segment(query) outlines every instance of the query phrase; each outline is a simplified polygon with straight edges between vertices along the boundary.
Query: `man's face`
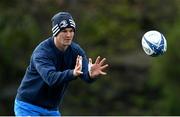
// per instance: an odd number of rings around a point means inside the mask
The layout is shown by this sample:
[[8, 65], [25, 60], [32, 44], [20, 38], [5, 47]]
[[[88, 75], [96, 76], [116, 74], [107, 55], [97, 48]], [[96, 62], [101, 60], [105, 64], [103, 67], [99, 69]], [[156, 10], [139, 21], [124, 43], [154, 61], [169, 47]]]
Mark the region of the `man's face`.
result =
[[60, 32], [57, 36], [57, 38], [56, 36], [59, 45], [64, 46], [69, 46], [72, 42], [74, 36], [74, 32], [73, 28], [66, 28]]

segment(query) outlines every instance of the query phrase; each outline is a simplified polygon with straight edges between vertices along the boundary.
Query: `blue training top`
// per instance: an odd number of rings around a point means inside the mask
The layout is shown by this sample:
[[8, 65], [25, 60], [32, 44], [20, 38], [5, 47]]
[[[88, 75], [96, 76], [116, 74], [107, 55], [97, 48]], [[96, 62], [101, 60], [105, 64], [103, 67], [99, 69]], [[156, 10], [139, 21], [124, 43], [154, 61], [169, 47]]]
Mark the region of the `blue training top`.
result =
[[67, 49], [65, 52], [60, 51], [55, 45], [54, 42], [54, 38], [50, 37], [39, 44], [35, 49], [32, 55], [30, 60], [30, 64], [27, 68], [26, 72], [19, 88], [18, 89], [16, 99], [36, 105], [42, 107], [49, 109], [58, 109], [58, 107], [63, 97], [65, 91], [68, 85], [69, 81], [76, 79], [73, 75], [73, 70], [75, 66], [77, 56], [79, 55], [83, 57], [82, 65], [82, 70], [83, 74], [79, 77], [85, 81], [89, 83], [93, 81], [89, 76], [88, 69], [88, 61], [84, 51], [83, 50], [79, 45], [73, 42], [72, 43]]

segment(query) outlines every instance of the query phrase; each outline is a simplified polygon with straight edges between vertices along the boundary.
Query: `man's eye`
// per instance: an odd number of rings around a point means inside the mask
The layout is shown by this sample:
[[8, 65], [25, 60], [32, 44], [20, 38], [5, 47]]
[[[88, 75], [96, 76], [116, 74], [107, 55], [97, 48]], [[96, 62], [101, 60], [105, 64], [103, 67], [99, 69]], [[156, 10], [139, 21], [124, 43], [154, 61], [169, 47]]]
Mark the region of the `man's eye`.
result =
[[66, 30], [62, 30], [62, 32], [68, 32]]

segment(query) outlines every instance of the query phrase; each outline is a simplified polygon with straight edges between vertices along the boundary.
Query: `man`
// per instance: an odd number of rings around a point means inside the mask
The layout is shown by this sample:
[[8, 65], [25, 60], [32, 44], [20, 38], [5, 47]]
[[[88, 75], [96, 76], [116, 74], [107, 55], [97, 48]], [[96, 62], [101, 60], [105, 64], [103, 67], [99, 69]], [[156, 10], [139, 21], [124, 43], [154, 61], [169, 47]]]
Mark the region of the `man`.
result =
[[77, 44], [72, 41], [75, 33], [76, 27], [75, 23], [70, 13], [66, 12], [59, 12], [52, 17], [52, 28], [53, 36], [45, 40], [38, 45], [33, 52], [31, 57], [29, 66], [27, 68], [26, 72], [20, 85], [17, 92], [14, 108], [15, 114], [17, 116], [60, 116], [61, 114], [59, 111], [58, 107], [63, 97], [65, 91], [70, 81], [74, 80], [79, 78], [89, 83], [93, 82], [99, 75], [107, 75], [104, 71], [109, 65], [105, 64], [106, 59], [98, 57], [97, 58], [94, 64], [91, 59], [87, 60], [85, 53], [81, 47]]

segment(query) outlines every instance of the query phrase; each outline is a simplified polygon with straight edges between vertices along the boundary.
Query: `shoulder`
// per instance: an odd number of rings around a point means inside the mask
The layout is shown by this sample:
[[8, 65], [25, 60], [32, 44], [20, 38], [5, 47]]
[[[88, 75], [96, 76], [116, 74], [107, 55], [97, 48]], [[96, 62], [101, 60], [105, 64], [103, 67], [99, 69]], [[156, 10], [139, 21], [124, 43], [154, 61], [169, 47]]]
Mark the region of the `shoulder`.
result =
[[41, 42], [37, 45], [33, 52], [33, 54], [40, 55], [46, 54], [46, 55], [50, 54], [52, 50], [51, 41], [52, 38], [50, 37]]
[[51, 48], [50, 43], [52, 39], [51, 37], [50, 37], [46, 39], [41, 42], [36, 46], [35, 51], [40, 50], [49, 50], [47, 49]]

